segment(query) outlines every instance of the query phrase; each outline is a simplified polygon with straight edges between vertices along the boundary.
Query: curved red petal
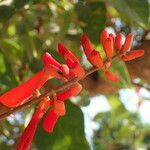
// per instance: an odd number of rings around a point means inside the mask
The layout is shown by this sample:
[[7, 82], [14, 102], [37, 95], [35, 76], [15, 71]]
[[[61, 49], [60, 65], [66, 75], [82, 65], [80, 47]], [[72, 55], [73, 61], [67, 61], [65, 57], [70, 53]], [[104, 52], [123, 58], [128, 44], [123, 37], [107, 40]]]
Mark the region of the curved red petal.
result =
[[65, 91], [64, 92], [57, 95], [57, 99], [63, 101], [67, 100], [69, 97], [78, 95], [82, 89], [82, 88], [81, 84], [77, 83], [73, 85]]
[[63, 101], [58, 100], [54, 100], [54, 113], [55, 113], [59, 116], [64, 116], [66, 112], [65, 107], [65, 105]]
[[89, 58], [92, 51], [93, 51], [93, 47], [91, 42], [85, 34], [82, 35], [81, 44], [82, 46], [85, 54], [87, 57], [88, 58]]
[[43, 128], [45, 131], [51, 133], [49, 132], [53, 132], [54, 127], [59, 117], [54, 111], [55, 110], [50, 110], [46, 115], [46, 116], [43, 121]]
[[43, 56], [42, 59], [43, 63], [45, 66], [48, 65], [54, 65], [54, 66], [59, 68], [61, 65], [61, 64], [54, 59], [47, 51]]
[[144, 55], [144, 50], [134, 50], [132, 51], [131, 51], [125, 54], [127, 55], [123, 56], [122, 57], [121, 59], [124, 61], [129, 61], [135, 59]]
[[127, 35], [126, 38], [126, 39], [121, 51], [124, 53], [125, 52], [126, 52], [131, 48], [134, 37], [135, 36], [131, 33]]
[[99, 52], [98, 52], [94, 50], [91, 52], [91, 57], [89, 61], [92, 62], [90, 63], [98, 67], [99, 68], [101, 68], [103, 65], [103, 60]]
[[115, 39], [115, 49], [116, 51], [120, 51], [123, 45], [123, 35], [121, 33], [117, 35]]
[[105, 41], [109, 36], [109, 32], [108, 34], [107, 30], [103, 30], [100, 35], [100, 40], [103, 47], [104, 45]]
[[112, 38], [107, 38], [104, 43], [104, 50], [108, 59], [112, 59], [111, 58], [113, 54], [113, 49], [114, 45], [113, 40]]

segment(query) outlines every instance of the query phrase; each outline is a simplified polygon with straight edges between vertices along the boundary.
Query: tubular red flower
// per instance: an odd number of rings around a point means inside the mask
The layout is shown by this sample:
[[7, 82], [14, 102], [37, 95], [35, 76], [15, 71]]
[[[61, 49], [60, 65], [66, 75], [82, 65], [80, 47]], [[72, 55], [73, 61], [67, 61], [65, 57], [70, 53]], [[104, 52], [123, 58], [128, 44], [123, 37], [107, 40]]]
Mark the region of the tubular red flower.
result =
[[33, 138], [35, 134], [36, 129], [45, 111], [47, 111], [48, 107], [47, 108], [48, 99], [46, 98], [42, 100], [39, 105], [32, 117], [31, 121], [30, 122], [23, 133], [17, 145], [17, 148], [15, 149], [20, 150], [27, 150], [29, 149], [32, 142]]
[[54, 111], [55, 110], [50, 110], [47, 114], [43, 121], [43, 128], [45, 131], [50, 133], [53, 132], [54, 127], [59, 117]]
[[112, 55], [113, 55], [113, 51], [114, 43], [112, 38], [107, 38], [104, 43], [104, 50], [108, 59], [111, 59]]
[[129, 61], [142, 56], [144, 55], [144, 50], [135, 50], [131, 51], [127, 53], [125, 53], [127, 54], [123, 56], [120, 58], [124, 61]]
[[108, 38], [109, 38], [109, 33], [105, 30], [103, 30], [100, 35], [100, 40], [103, 47], [104, 47], [105, 40]]
[[65, 79], [60, 73], [59, 75], [59, 70], [55, 67], [51, 65], [47, 65], [45, 68], [33, 76], [32, 78], [18, 86], [12, 89], [1, 96], [0, 97], [0, 102], [4, 105], [10, 107], [15, 107], [19, 105], [29, 98], [34, 95], [34, 90], [40, 89], [46, 81], [50, 79], [50, 78], [57, 77], [55, 78]]
[[113, 82], [119, 82], [120, 80], [118, 76], [113, 73], [109, 71], [106, 71], [104, 72], [107, 79], [112, 81]]
[[126, 52], [131, 48], [134, 37], [135, 36], [131, 33], [127, 35], [126, 38], [126, 39], [121, 51], [122, 51], [122, 53]]
[[123, 45], [123, 35], [121, 33], [117, 35], [115, 39], [115, 49], [116, 51], [120, 51]]

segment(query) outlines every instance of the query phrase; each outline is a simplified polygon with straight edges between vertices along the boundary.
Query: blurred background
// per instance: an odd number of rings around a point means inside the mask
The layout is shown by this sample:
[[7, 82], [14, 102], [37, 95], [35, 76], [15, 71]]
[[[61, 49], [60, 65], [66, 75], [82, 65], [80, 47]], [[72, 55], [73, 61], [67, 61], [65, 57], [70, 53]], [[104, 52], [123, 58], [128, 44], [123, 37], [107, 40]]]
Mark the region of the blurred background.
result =
[[[125, 35], [130, 32], [134, 32], [135, 38], [133, 45], [133, 49], [144, 49], [145, 53], [144, 57], [125, 63], [117, 60], [111, 65], [111, 70], [120, 76], [121, 82], [115, 84], [106, 80], [100, 71], [92, 74], [81, 82], [85, 89], [76, 97], [72, 98], [66, 103], [67, 111], [66, 116], [60, 118], [52, 134], [48, 134], [44, 132], [40, 124], [36, 134], [32, 146], [32, 150], [114, 150], [150, 150], [150, 60], [150, 0], [0, 0], [0, 95], [28, 79], [42, 68], [42, 64], [40, 59], [43, 53], [47, 51], [55, 58], [61, 62], [65, 62], [57, 52], [57, 44], [60, 40], [79, 57], [85, 68], [89, 68], [90, 66], [85, 57], [80, 46], [81, 34], [86, 33], [92, 41], [96, 50], [100, 51], [104, 59], [105, 56], [99, 40], [99, 34], [105, 28], [115, 34], [121, 32]], [[20, 112], [13, 115], [5, 119], [0, 122], [0, 150], [13, 150], [21, 134], [28, 123], [34, 111], [36, 104]], [[61, 84], [58, 80], [54, 79], [45, 84], [42, 90], [47, 91]], [[0, 115], [9, 109], [0, 104]]]

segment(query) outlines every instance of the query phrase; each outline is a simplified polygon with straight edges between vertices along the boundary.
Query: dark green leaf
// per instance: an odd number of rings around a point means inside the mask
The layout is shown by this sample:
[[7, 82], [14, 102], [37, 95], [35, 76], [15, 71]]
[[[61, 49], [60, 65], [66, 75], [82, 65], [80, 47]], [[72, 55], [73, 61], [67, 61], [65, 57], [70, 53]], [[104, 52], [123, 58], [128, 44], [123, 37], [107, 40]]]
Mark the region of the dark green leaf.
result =
[[0, 21], [6, 21], [12, 17], [12, 16], [15, 12], [14, 8], [10, 7], [12, 6], [1, 5], [0, 8]]

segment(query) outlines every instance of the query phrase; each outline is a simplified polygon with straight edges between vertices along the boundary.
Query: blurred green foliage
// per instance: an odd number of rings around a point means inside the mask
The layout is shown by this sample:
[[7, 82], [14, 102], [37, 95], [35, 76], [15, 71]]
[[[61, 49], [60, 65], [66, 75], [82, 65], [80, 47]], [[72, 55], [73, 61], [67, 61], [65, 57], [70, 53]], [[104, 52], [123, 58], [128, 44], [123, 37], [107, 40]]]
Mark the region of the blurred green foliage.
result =
[[[23, 0], [14, 0], [10, 1], [6, 0], [1, 0], [0, 3], [0, 92], [1, 94], [12, 88], [31, 77], [35, 73], [41, 69], [42, 65], [40, 59], [42, 54], [47, 51], [59, 61], [64, 63], [64, 60], [57, 54], [57, 44], [60, 40], [79, 57], [82, 62], [83, 54], [80, 45], [80, 35], [84, 32], [89, 36], [97, 50], [103, 53], [99, 40], [99, 34], [107, 25], [118, 32], [121, 31], [127, 33], [134, 29], [135, 33], [139, 27], [143, 32], [150, 27], [149, 5], [148, 0], [107, 0], [103, 1], [99, 0]], [[141, 142], [144, 135], [143, 127], [136, 114], [133, 114], [126, 110], [117, 95], [115, 95], [108, 100], [113, 108], [111, 112], [96, 115], [96, 121], [98, 121], [102, 127], [95, 135], [94, 140], [94, 148], [99, 150], [106, 149], [107, 142], [111, 145], [116, 144], [129, 146], [128, 140], [132, 138], [134, 144], [130, 143], [132, 147], [137, 141]], [[79, 107], [81, 105], [86, 105], [89, 103], [84, 101], [89, 97], [84, 92], [80, 96], [80, 102], [76, 102], [77, 106], [68, 102], [67, 105], [67, 115], [59, 120], [54, 132], [51, 135], [47, 134], [39, 127], [33, 146], [39, 149], [44, 149], [61, 150], [59, 149], [68, 150], [83, 149], [88, 150], [89, 146], [85, 138], [84, 129], [84, 122], [83, 115]], [[24, 128], [24, 123], [28, 115], [30, 115], [29, 111], [25, 111], [17, 115], [18, 119], [10, 118], [3, 121], [0, 126], [1, 135], [0, 140], [0, 149], [12, 149]], [[123, 62], [115, 61], [112, 66], [111, 69], [121, 77], [121, 83], [114, 85], [122, 88], [131, 87], [130, 77], [124, 63]], [[119, 19], [122, 24], [118, 29], [116, 24], [111, 21], [116, 19]], [[53, 86], [56, 86], [59, 82], [54, 80]], [[123, 120], [127, 120], [125, 125]], [[85, 60], [83, 63], [86, 66]], [[136, 135], [134, 138], [130, 137]]]

